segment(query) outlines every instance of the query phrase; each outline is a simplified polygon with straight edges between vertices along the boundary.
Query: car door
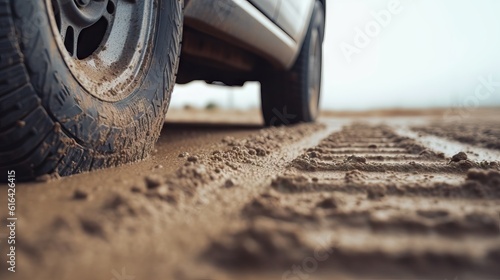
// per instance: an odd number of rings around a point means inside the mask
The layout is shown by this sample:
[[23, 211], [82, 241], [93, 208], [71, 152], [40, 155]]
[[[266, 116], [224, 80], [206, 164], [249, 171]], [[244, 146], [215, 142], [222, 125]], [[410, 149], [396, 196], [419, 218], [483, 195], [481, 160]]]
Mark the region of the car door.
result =
[[[269, 18], [273, 20], [276, 18], [280, 3], [283, 0], [249, 0], [249, 1]], [[284, 1], [289, 1], [287, 0], [286, 0]]]
[[[278, 14], [275, 20], [280, 27], [297, 42], [301, 42], [306, 32], [314, 6], [316, 0], [282, 0], [280, 4]], [[260, 0], [265, 2], [267, 0]]]

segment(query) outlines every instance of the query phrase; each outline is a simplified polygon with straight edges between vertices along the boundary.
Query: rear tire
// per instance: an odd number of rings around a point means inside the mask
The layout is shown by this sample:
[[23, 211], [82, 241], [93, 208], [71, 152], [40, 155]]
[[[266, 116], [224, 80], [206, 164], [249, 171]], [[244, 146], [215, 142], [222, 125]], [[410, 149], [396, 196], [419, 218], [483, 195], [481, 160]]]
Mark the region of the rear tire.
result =
[[[0, 174], [7, 174], [7, 170], [14, 170], [18, 180], [30, 180], [45, 174], [58, 174], [62, 176], [113, 166], [142, 159], [148, 155], [159, 135], [175, 81], [179, 58], [182, 27], [182, 11], [183, 1], [173, 0], [156, 1], [146, 0], [142, 2], [106, 0], [89, 3], [112, 2], [100, 12], [119, 13], [121, 7], [131, 14], [135, 11], [125, 5], [151, 5], [146, 8], [152, 16], [147, 22], [147, 40], [136, 45], [130, 44], [123, 46], [131, 57], [143, 52], [139, 61], [133, 61], [128, 65], [94, 65], [92, 76], [78, 67], [92, 59], [93, 51], [97, 53], [116, 48], [111, 40], [112, 29], [125, 26], [117, 24], [118, 18], [108, 21], [101, 46], [95, 40], [83, 47], [76, 58], [76, 46], [60, 38], [57, 28], [61, 29], [60, 19], [56, 20], [53, 16], [60, 11], [54, 9], [59, 1], [71, 4], [73, 0], [0, 0]], [[103, 91], [102, 83], [109, 83], [114, 76], [121, 87]], [[74, 57], [69, 56], [61, 46], [61, 42], [75, 52]], [[126, 69], [139, 68], [135, 73]], [[124, 74], [131, 72], [127, 79], [123, 79]], [[127, 57], [124, 50], [119, 57]]]
[[322, 62], [322, 46], [325, 23], [325, 13], [323, 5], [320, 1], [316, 1], [310, 24], [299, 55], [293, 67], [289, 71], [270, 70], [261, 81], [261, 96], [262, 112], [266, 126], [271, 126], [288, 125], [303, 122], [313, 122], [317, 119], [321, 86]]

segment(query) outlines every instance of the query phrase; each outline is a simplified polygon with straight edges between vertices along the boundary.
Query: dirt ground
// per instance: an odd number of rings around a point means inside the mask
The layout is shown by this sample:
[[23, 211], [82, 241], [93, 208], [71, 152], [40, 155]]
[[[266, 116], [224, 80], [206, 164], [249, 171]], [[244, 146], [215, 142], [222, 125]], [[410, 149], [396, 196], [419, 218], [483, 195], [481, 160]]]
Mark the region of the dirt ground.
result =
[[[98, 279], [129, 280], [152, 279], [485, 279], [500, 279], [500, 186], [499, 109], [486, 109], [464, 117], [462, 121], [452, 120], [442, 111], [387, 111], [351, 113], [326, 113], [317, 124], [303, 124], [285, 128], [262, 128], [258, 111], [190, 110], [171, 110], [153, 155], [145, 161], [111, 169], [59, 179], [40, 178], [41, 182], [17, 185], [17, 263], [15, 275], [5, 270], [7, 229], [4, 225], [0, 231], [1, 268], [0, 279]], [[7, 212], [2, 206], [0, 217], [6, 222]], [[7, 189], [3, 185], [0, 189], [4, 200]]]

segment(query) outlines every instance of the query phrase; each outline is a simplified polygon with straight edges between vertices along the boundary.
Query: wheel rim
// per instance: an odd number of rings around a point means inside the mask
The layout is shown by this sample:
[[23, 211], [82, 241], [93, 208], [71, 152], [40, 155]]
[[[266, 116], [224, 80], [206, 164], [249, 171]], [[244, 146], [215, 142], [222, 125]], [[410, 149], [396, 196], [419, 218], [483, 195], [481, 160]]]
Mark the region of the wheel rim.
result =
[[317, 116], [319, 112], [319, 103], [321, 83], [321, 68], [322, 61], [321, 48], [321, 44], [319, 38], [319, 31], [316, 29], [314, 29], [311, 34], [311, 44], [309, 50], [309, 67], [308, 71], [309, 75], [309, 89], [308, 93], [309, 103], [309, 111], [312, 119], [314, 120]]
[[145, 63], [148, 63], [148, 54], [151, 47], [150, 38], [154, 31], [154, 19], [153, 0], [46, 0], [49, 7], [52, 29], [55, 35], [58, 47], [68, 67], [75, 78], [89, 93], [102, 100], [112, 102], [121, 100], [129, 96], [140, 82], [138, 78]]

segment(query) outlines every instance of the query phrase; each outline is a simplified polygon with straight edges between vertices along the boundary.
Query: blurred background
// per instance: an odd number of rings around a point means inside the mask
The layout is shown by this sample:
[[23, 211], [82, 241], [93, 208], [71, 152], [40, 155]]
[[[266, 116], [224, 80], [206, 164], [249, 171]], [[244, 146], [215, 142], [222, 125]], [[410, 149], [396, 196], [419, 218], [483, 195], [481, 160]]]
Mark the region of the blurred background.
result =
[[[321, 107], [328, 110], [359, 110], [405, 108], [465, 108], [500, 105], [500, 0], [328, 0], [327, 26], [324, 50], [323, 89]], [[260, 107], [259, 83], [247, 83], [243, 88], [208, 85], [202, 82], [195, 82], [187, 85], [177, 85], [172, 96], [171, 108], [198, 107], [218, 107], [230, 109], [251, 109]], [[399, 8], [388, 16], [390, 4]]]

